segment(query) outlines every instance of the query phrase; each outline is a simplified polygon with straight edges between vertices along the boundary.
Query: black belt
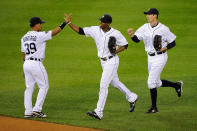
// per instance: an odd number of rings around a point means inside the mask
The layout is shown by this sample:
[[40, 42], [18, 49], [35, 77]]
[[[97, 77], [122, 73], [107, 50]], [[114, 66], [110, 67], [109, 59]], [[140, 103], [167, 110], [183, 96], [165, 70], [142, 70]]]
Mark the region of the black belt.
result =
[[41, 61], [41, 59], [37, 58], [29, 58], [29, 60]]
[[148, 55], [153, 56], [155, 56], [157, 53], [157, 55], [164, 54], [166, 51], [162, 52], [158, 52], [154, 53], [148, 53]]
[[99, 58], [104, 61], [105, 61], [109, 59], [113, 58], [113, 56], [108, 56], [110, 57]]

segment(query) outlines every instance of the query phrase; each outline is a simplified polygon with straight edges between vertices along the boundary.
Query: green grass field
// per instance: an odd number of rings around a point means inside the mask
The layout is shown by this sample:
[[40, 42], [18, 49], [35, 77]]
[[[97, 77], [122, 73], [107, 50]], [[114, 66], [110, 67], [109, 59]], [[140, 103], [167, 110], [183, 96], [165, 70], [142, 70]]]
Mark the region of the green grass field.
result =
[[[43, 30], [50, 30], [58, 26], [63, 20], [63, 16], [64, 12], [73, 12], [72, 24], [73, 23], [82, 27], [94, 25], [98, 25], [98, 18], [105, 13], [112, 14], [113, 20], [112, 27], [121, 31], [129, 42], [129, 49], [119, 54], [120, 59], [119, 74], [120, 79], [131, 91], [136, 92], [139, 96], [139, 100], [136, 106], [135, 112], [131, 113], [128, 112], [129, 104], [121, 93], [110, 86], [103, 119], [99, 121], [87, 116], [86, 111], [92, 111], [96, 106], [98, 97], [100, 76], [102, 72], [99, 59], [97, 57], [97, 52], [95, 44], [93, 40], [77, 34], [71, 30], [68, 26], [58, 35], [51, 40], [47, 42], [46, 55], [44, 63], [48, 73], [49, 78], [50, 88], [42, 111], [48, 114], [48, 119], [34, 119], [37, 120], [79, 126], [95, 128], [116, 131], [162, 130], [181, 131], [193, 131], [197, 129], [197, 52], [196, 54], [197, 46], [197, 1], [195, 0], [140, 0], [136, 1], [132, 0], [53, 0], [1, 0], [0, 3], [0, 83], [0, 114], [23, 118], [24, 110], [23, 100], [25, 87], [22, 68], [23, 62], [20, 50], [20, 39], [29, 29], [29, 19], [33, 16], [38, 16], [48, 23], [43, 25]], [[146, 83], [147, 79], [147, 58], [143, 43], [137, 44], [133, 43], [127, 34], [127, 30], [130, 26], [136, 29], [147, 22], [143, 12], [152, 7], [156, 7], [160, 12], [159, 20], [170, 28], [173, 33], [177, 36], [176, 43], [176, 47], [168, 51], [169, 58], [161, 77], [173, 81], [184, 80], [183, 96], [179, 99], [174, 90], [170, 88], [158, 88], [158, 105], [159, 113], [151, 115], [144, 114], [150, 106], [150, 101], [149, 90]], [[33, 98], [34, 103], [38, 90], [36, 87]]]

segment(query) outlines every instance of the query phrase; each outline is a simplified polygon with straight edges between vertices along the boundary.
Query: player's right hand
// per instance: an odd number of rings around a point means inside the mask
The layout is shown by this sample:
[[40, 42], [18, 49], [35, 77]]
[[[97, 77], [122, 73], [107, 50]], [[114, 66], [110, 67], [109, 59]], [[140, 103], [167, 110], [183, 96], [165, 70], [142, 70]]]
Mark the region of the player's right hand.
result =
[[129, 33], [130, 37], [133, 37], [134, 36], [134, 32], [133, 28], [129, 28], [128, 31], [128, 35]]
[[69, 23], [70, 22], [72, 17], [72, 13], [66, 14], [65, 12], [64, 14], [65, 18], [64, 18], [66, 23]]

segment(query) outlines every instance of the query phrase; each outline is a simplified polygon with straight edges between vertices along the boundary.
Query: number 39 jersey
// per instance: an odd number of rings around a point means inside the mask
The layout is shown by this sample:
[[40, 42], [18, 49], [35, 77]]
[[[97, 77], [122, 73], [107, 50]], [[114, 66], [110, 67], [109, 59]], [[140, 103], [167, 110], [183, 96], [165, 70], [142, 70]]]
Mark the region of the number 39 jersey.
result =
[[21, 52], [24, 52], [26, 55], [25, 60], [28, 60], [30, 58], [36, 58], [44, 60], [45, 57], [45, 53], [46, 41], [52, 39], [52, 31], [45, 32], [29, 31], [21, 38]]

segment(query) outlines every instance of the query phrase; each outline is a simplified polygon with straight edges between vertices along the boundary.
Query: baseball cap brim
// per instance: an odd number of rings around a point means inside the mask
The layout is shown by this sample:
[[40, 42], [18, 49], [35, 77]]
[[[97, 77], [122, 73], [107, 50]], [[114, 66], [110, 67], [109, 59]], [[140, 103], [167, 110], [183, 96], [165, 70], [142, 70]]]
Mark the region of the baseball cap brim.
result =
[[144, 14], [151, 14], [148, 12], [144, 12]]

